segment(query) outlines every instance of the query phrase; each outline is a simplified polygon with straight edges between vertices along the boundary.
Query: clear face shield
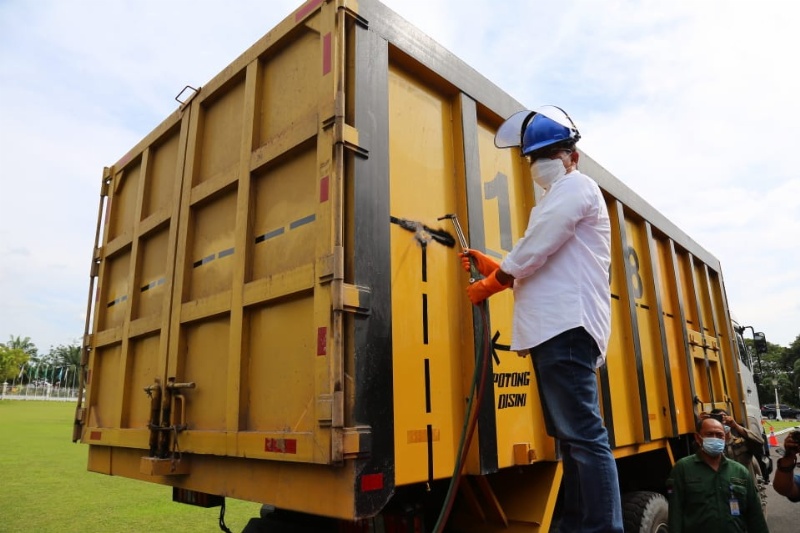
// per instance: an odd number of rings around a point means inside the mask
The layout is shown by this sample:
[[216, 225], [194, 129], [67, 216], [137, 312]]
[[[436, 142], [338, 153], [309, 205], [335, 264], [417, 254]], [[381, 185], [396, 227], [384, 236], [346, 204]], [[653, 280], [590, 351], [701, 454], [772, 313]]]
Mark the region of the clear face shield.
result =
[[498, 129], [495, 136], [494, 141], [496, 147], [501, 149], [521, 146], [522, 140], [522, 134], [527, 124], [536, 113], [527, 109], [516, 113], [504, 121]]
[[533, 110], [525, 110], [517, 112], [504, 121], [498, 129], [494, 140], [496, 148], [504, 148], [521, 147], [523, 135], [526, 127], [532, 118], [537, 114], [541, 114], [570, 130], [571, 138], [575, 141], [580, 140], [580, 134], [575, 124], [566, 112], [562, 109], [556, 106], [550, 105], [545, 105]]

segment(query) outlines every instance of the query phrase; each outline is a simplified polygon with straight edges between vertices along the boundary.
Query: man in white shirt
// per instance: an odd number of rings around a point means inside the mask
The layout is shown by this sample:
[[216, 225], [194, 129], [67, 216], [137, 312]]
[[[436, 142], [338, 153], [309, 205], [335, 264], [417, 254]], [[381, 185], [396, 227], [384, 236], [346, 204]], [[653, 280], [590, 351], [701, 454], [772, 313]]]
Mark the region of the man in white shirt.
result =
[[493, 294], [513, 285], [515, 300], [511, 349], [530, 352], [536, 376], [548, 434], [558, 439], [564, 468], [564, 500], [559, 532], [623, 532], [618, 474], [599, 409], [595, 369], [604, 364], [610, 329], [610, 223], [605, 202], [597, 183], [577, 170], [579, 155], [574, 146], [580, 136], [567, 114], [525, 111], [512, 116], [498, 130], [496, 145], [501, 148], [517, 146], [530, 163], [533, 180], [546, 191], [531, 212], [527, 229], [501, 265], [477, 251], [468, 249], [462, 261], [468, 269], [470, 257], [485, 278], [470, 285], [467, 290], [471, 302], [478, 304]]

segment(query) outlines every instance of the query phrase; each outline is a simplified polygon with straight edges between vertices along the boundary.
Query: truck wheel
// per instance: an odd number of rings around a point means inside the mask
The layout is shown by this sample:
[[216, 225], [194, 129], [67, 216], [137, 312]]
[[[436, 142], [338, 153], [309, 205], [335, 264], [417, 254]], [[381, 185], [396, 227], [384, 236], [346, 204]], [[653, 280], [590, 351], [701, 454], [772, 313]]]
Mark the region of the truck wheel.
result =
[[667, 533], [668, 511], [668, 504], [663, 495], [655, 492], [638, 491], [625, 494], [622, 499], [623, 520], [625, 533]]

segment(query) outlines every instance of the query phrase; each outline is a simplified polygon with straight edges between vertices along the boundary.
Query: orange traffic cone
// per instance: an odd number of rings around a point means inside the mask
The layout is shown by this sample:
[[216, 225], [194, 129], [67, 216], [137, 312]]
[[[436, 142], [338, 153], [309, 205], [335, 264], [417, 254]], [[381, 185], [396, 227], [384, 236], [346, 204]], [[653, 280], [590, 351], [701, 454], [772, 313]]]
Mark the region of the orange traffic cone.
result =
[[768, 439], [770, 447], [778, 447], [778, 441], [774, 433], [774, 430], [770, 430], [770, 434]]

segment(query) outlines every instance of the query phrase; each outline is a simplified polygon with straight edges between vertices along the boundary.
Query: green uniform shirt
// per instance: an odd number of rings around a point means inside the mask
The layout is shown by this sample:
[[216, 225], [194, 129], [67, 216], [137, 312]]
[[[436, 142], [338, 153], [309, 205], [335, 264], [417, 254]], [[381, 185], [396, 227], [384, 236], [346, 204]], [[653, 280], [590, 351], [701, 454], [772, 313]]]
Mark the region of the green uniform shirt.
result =
[[[669, 533], [733, 533], [738, 532], [767, 533], [768, 529], [754, 481], [744, 466], [722, 456], [717, 472], [703, 460], [699, 453], [683, 458], [675, 464], [667, 481], [667, 486], [669, 505]], [[739, 515], [733, 515], [731, 507], [731, 499], [736, 499]]]

